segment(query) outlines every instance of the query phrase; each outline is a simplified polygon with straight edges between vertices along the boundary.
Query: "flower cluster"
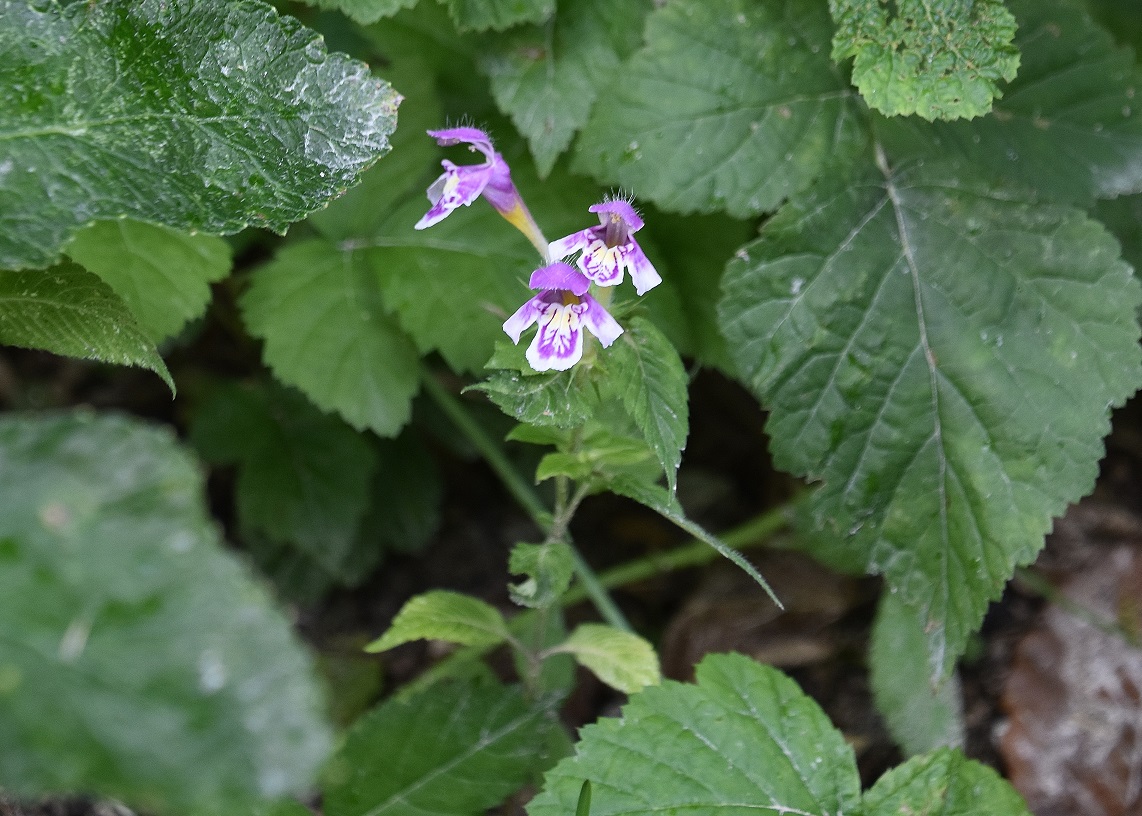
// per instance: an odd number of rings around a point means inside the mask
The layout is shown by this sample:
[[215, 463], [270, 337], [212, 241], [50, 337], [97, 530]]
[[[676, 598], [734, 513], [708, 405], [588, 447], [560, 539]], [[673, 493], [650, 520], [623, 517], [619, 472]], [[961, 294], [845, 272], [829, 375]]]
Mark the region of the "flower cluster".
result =
[[[458, 166], [444, 159], [445, 171], [427, 191], [432, 207], [416, 225], [419, 230], [437, 223], [461, 205], [468, 206], [482, 195], [495, 209], [529, 238], [547, 263], [533, 272], [528, 287], [539, 292], [503, 323], [504, 332], [517, 344], [524, 330], [537, 323], [537, 332], [525, 356], [535, 371], [568, 370], [583, 357], [584, 329], [594, 335], [606, 349], [622, 334], [623, 328], [589, 292], [592, 286], [603, 288], [619, 285], [628, 271], [637, 293], [641, 296], [662, 281], [633, 236], [644, 224], [628, 200], [617, 199], [604, 201], [589, 208], [601, 223], [547, 244], [512, 181], [508, 166], [484, 132], [472, 127], [461, 127], [429, 132], [442, 146], [466, 143], [485, 157], [484, 164]], [[578, 268], [566, 263], [570, 258]]]

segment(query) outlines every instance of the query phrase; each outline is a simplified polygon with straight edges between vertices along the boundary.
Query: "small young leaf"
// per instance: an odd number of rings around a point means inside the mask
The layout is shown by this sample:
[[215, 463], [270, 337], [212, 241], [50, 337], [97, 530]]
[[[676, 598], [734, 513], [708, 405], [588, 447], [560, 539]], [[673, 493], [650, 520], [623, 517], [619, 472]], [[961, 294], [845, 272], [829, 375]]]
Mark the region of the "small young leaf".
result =
[[574, 570], [573, 557], [569, 546], [562, 542], [551, 542], [541, 545], [519, 543], [514, 546], [509, 559], [509, 570], [512, 574], [528, 576], [524, 582], [508, 585], [512, 600], [519, 605], [535, 608], [550, 606], [568, 589]]
[[927, 120], [969, 118], [987, 113], [1000, 93], [999, 82], [1013, 80], [1019, 65], [1019, 51], [1011, 44], [1016, 30], [1015, 19], [1000, 0], [975, 0], [965, 3], [954, 0], [900, 0], [889, 8], [876, 0], [830, 0], [830, 10], [837, 25], [832, 54], [837, 61], [854, 56], [853, 81], [871, 107], [891, 116], [917, 114]]
[[117, 798], [144, 812], [247, 813], [258, 799], [305, 793], [331, 743], [310, 661], [266, 593], [218, 543], [216, 526], [206, 515], [200, 466], [165, 432], [122, 418], [85, 413], [0, 420], [0, 539], [4, 562], [0, 574], [0, 672], [6, 679], [0, 714], [0, 785], [10, 794], [29, 797], [74, 792]]
[[406, 702], [388, 701], [360, 719], [325, 773], [323, 812], [328, 816], [399, 816], [414, 813], [424, 816], [476, 816], [500, 804], [533, 774], [549, 765], [550, 732], [561, 727], [547, 708], [528, 704], [517, 689], [503, 687], [494, 682], [471, 680], [439, 681]]
[[814, 0], [783, 0], [761, 4], [744, 0], [677, 0], [655, 10], [647, 19], [646, 46], [621, 66], [612, 86], [600, 98], [578, 144], [575, 168], [636, 191], [666, 209], [683, 213], [723, 210], [741, 217], [775, 209], [781, 201], [807, 187], [830, 160], [855, 153], [861, 142], [857, 99], [846, 81], [829, 59], [826, 47], [833, 32], [825, 5]]
[[955, 673], [934, 688], [928, 669], [928, 643], [916, 609], [902, 602], [896, 593], [886, 592], [881, 597], [872, 633], [868, 659], [874, 700], [894, 739], [907, 756], [914, 756], [943, 746], [962, 747], [964, 742], [964, 723], [959, 678]]
[[621, 719], [605, 718], [582, 729], [576, 756], [562, 761], [546, 774], [542, 791], [528, 806], [529, 816], [567, 816], [575, 811], [584, 780], [591, 782], [591, 816], [648, 816], [665, 813], [849, 814], [859, 812], [859, 778], [852, 750], [818, 706], [783, 674], [740, 655], [716, 655], [705, 658], [696, 669], [697, 686], [668, 681], [645, 689], [624, 707]]
[[862, 812], [868, 816], [896, 816], [908, 813], [940, 813], [961, 816], [1031, 816], [1026, 804], [1016, 790], [992, 769], [965, 757], [958, 751], [946, 747], [923, 756], [915, 757], [886, 773], [865, 793]]
[[549, 18], [555, 12], [555, 0], [446, 0], [447, 7], [458, 29], [462, 31], [483, 31], [488, 29], [501, 30], [522, 23], [539, 23]]
[[602, 624], [580, 624], [563, 643], [552, 651], [572, 654], [580, 664], [592, 671], [600, 680], [618, 690], [630, 694], [661, 682], [661, 674], [657, 655], [649, 642], [635, 634]]
[[157, 373], [174, 393], [175, 387], [171, 375], [151, 340], [138, 324], [128, 308], [109, 286], [96, 276], [73, 263], [65, 262], [48, 270], [22, 271], [0, 271], [0, 344], [40, 349], [63, 355], [146, 368]]
[[68, 256], [104, 280], [124, 301], [153, 341], [159, 342], [178, 333], [188, 321], [200, 317], [208, 305], [211, 295], [209, 284], [225, 277], [231, 269], [230, 249], [225, 241], [209, 235], [193, 235], [166, 227], [126, 220], [97, 222], [78, 232], [64, 250]]
[[843, 179], [780, 211], [730, 265], [723, 283], [722, 325], [745, 379], [771, 410], [767, 425], [777, 466], [824, 482], [809, 511], [816, 525], [842, 537], [922, 615], [934, 676], [945, 675], [1016, 566], [1034, 558], [1052, 518], [1093, 486], [1111, 405], [1120, 404], [1142, 384], [1136, 317], [1141, 290], [1103, 228], [1073, 209], [1019, 201], [1001, 189], [950, 182], [945, 167], [927, 164], [903, 172], [884, 168], [854, 180]]
[[366, 647], [367, 652], [380, 652], [413, 640], [432, 639], [473, 646], [490, 646], [498, 644], [511, 637], [506, 622], [500, 612], [485, 602], [470, 596], [443, 590], [435, 590], [411, 598], [401, 609], [384, 635]]
[[0, 0], [0, 138], [5, 142], [0, 203], [0, 269], [51, 265], [75, 229], [91, 221], [125, 216], [184, 229], [230, 234], [253, 224], [281, 231], [349, 187], [359, 172], [388, 150], [387, 137], [395, 127], [398, 96], [387, 84], [368, 75], [367, 66], [327, 52], [319, 36], [264, 3], [211, 0], [176, 5], [161, 0], [110, 0], [91, 4]]
[[641, 43], [642, 21], [651, 6], [650, 0], [569, 0], [561, 3], [553, 24], [519, 27], [493, 38], [483, 50], [481, 66], [491, 79], [491, 89], [499, 109], [510, 115], [514, 124], [527, 139], [541, 177], [545, 177], [578, 130], [585, 124], [596, 97], [614, 85], [621, 61]]
[[249, 332], [265, 340], [264, 359], [279, 379], [302, 390], [319, 407], [340, 413], [355, 429], [370, 428], [383, 436], [394, 435], [409, 420], [411, 400], [419, 386], [419, 358], [411, 343], [382, 306], [376, 281], [361, 262], [358, 253], [347, 253], [324, 241], [315, 240], [291, 245], [268, 264], [254, 270], [250, 286], [240, 303]]
[[628, 321], [624, 332], [602, 360], [606, 368], [600, 383], [604, 396], [617, 397], [661, 463], [671, 492], [675, 489], [677, 471], [689, 429], [687, 375], [676, 350], [660, 331], [645, 319], [636, 317]]

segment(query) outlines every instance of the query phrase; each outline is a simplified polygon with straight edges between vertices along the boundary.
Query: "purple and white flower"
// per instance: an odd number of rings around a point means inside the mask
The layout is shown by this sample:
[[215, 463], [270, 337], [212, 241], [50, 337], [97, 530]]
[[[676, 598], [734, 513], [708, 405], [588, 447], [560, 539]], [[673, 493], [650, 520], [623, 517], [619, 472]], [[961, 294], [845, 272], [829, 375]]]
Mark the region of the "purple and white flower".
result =
[[539, 294], [530, 299], [503, 324], [504, 332], [517, 344], [523, 331], [538, 322], [538, 331], [526, 353], [526, 359], [533, 369], [540, 372], [550, 370], [564, 371], [570, 368], [582, 358], [584, 341], [583, 332], [584, 328], [597, 338], [604, 348], [608, 347], [623, 333], [623, 329], [605, 309], [587, 293], [590, 283], [585, 276], [565, 263], [557, 262], [534, 271], [529, 282], [530, 288], [541, 290]]
[[572, 234], [549, 244], [549, 253], [552, 258], [566, 258], [579, 251], [577, 265], [592, 282], [599, 286], [614, 286], [622, 282], [625, 270], [629, 272], [639, 296], [660, 283], [662, 279], [647, 258], [633, 236], [643, 225], [643, 221], [628, 201], [617, 199], [607, 201], [591, 206], [588, 210], [599, 215], [601, 224]]

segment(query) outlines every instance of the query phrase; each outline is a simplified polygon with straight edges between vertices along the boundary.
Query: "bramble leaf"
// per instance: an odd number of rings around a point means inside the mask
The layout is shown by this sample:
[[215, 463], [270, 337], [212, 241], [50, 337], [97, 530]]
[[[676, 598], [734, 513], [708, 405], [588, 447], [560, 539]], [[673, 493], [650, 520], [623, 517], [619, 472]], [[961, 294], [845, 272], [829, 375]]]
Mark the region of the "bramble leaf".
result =
[[953, 813], [965, 816], [1031, 816], [1026, 804], [1013, 787], [992, 769], [951, 749], [943, 748], [926, 755], [915, 757], [884, 774], [864, 795], [864, 812], [870, 816], [895, 816], [907, 813]]
[[517, 28], [494, 38], [483, 51], [481, 66], [491, 81], [491, 89], [499, 109], [510, 115], [515, 126], [527, 139], [541, 177], [545, 177], [578, 130], [584, 126], [596, 97], [619, 82], [620, 62], [641, 43], [642, 21], [652, 4], [647, 0], [629, 0], [619, 3], [608, 0], [571, 0], [561, 3], [553, 24]]
[[73, 263], [65, 262], [48, 270], [0, 271], [0, 344], [47, 350], [53, 353], [123, 365], [134, 365], [149, 369], [159, 375], [174, 393], [175, 387], [171, 375], [151, 340], [138, 324], [126, 305], [100, 278]]
[[808, 512], [817, 528], [840, 537], [919, 612], [929, 639], [929, 669], [934, 676], [945, 675], [1016, 566], [1034, 558], [1055, 515], [1092, 488], [1112, 405], [1120, 404], [1142, 384], [1135, 309], [1141, 294], [1112, 237], [1077, 210], [1025, 202], [995, 188], [958, 184], [936, 165], [893, 170], [882, 166], [854, 179], [841, 179], [782, 209], [729, 266], [723, 284], [722, 325], [744, 378], [771, 411], [767, 426], [776, 465], [823, 482]]
[[914, 157], [929, 161], [959, 157], [958, 175], [972, 175], [988, 183], [1004, 180], [1034, 189], [1058, 201], [1088, 205], [1092, 199], [1142, 192], [1142, 119], [1135, 96], [1142, 87], [1142, 71], [1136, 66], [1131, 49], [1117, 47], [1109, 34], [1093, 23], [1084, 7], [1069, 0], [1007, 0], [1019, 23], [1016, 44], [1022, 54], [1019, 74], [996, 103], [991, 115], [968, 122], [925, 123], [916, 119], [895, 118], [878, 122], [875, 128], [888, 153], [899, 161]]
[[92, 221], [125, 216], [184, 229], [230, 234], [252, 224], [281, 231], [347, 189], [359, 172], [387, 151], [399, 97], [387, 84], [369, 76], [365, 65], [326, 51], [320, 37], [262, 2], [207, 0], [174, 5], [160, 0], [112, 0], [92, 4], [1, 0], [0, 11], [0, 140], [4, 145], [0, 173], [0, 267], [44, 267], [54, 262], [74, 230]]
[[345, 253], [325, 241], [315, 240], [291, 244], [270, 263], [255, 269], [250, 286], [240, 303], [249, 332], [265, 340], [264, 359], [279, 379], [302, 390], [320, 408], [336, 411], [357, 429], [370, 428], [382, 435], [394, 435], [409, 420], [411, 400], [419, 384], [419, 358], [410, 341], [381, 304], [377, 284], [357, 253]]
[[433, 590], [414, 597], [403, 606], [384, 635], [367, 646], [365, 651], [380, 652], [413, 640], [422, 639], [443, 640], [468, 646], [491, 646], [502, 642], [510, 637], [506, 622], [501, 613], [489, 604], [471, 596], [444, 590]]
[[859, 813], [859, 779], [852, 750], [814, 701], [784, 674], [739, 655], [712, 655], [697, 666], [697, 686], [669, 681], [645, 688], [624, 707], [621, 719], [605, 718], [583, 728], [575, 757], [563, 760], [545, 775], [543, 791], [528, 805], [529, 816], [565, 816], [574, 812], [584, 780], [591, 782], [591, 816], [649, 816], [666, 812], [826, 814]]
[[1011, 44], [1017, 27], [1014, 18], [1001, 0], [901, 0], [889, 7], [876, 0], [830, 0], [830, 9], [838, 30], [834, 33], [832, 56], [837, 61], [854, 56], [853, 81], [870, 106], [890, 116], [917, 114], [926, 120], [972, 118], [989, 112], [993, 99], [1001, 95], [999, 82], [1013, 80], [1019, 65], [1019, 51]]
[[78, 232], [65, 249], [68, 256], [104, 280], [124, 301], [152, 340], [158, 342], [176, 334], [191, 320], [203, 315], [211, 297], [209, 284], [224, 278], [231, 270], [230, 248], [225, 241], [209, 235], [193, 235], [166, 227], [125, 220], [97, 222]]
[[620, 77], [600, 99], [577, 145], [575, 168], [636, 191], [665, 209], [686, 213], [725, 210], [738, 217], [773, 210], [782, 200], [808, 187], [828, 162], [855, 153], [862, 141], [854, 92], [830, 60], [826, 48], [833, 31], [824, 4], [808, 0], [755, 3], [744, 0], [678, 0], [654, 11], [647, 19], [646, 45], [620, 68]]
[[0, 783], [8, 794], [29, 797], [73, 792], [113, 797], [145, 812], [250, 813], [259, 799], [306, 793], [331, 742], [310, 661], [267, 595], [219, 545], [216, 528], [205, 512], [200, 467], [168, 433], [124, 418], [78, 413], [34, 418], [8, 416], [0, 420], [0, 561], [0, 672], [5, 678], [0, 717]]
[[567, 639], [551, 651], [562, 653], [568, 653], [605, 683], [622, 692], [632, 694], [662, 681], [658, 658], [653, 648], [646, 640], [635, 634], [602, 624], [580, 624]]
[[349, 732], [343, 747], [331, 762], [324, 787], [323, 812], [329, 816], [392, 816], [414, 813], [424, 816], [477, 816], [501, 803], [533, 774], [550, 764], [548, 748], [552, 731], [560, 727], [546, 707], [527, 704], [518, 689], [472, 680], [446, 680], [436, 683], [407, 701], [388, 701], [360, 719]]

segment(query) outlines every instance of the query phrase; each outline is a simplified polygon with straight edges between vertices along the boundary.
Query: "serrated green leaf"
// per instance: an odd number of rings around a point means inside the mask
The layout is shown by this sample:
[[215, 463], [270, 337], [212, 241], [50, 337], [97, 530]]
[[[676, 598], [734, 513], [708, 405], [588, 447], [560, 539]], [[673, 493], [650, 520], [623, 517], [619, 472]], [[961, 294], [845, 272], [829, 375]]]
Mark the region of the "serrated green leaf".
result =
[[942, 169], [929, 164], [912, 170], [884, 170], [825, 189], [779, 212], [729, 266], [723, 283], [722, 324], [743, 376], [771, 410], [767, 426], [778, 467], [824, 481], [809, 510], [816, 525], [842, 537], [923, 616], [934, 676], [946, 673], [1017, 565], [1033, 559], [1054, 516], [1092, 487], [1112, 404], [1120, 404], [1142, 384], [1135, 315], [1140, 290], [1103, 228], [1070, 208], [1020, 202], [999, 190], [950, 183]]
[[555, 13], [555, 0], [444, 0], [453, 20], [460, 31], [483, 31], [488, 29], [501, 30], [522, 23], [540, 23]]
[[157, 373], [174, 393], [175, 387], [171, 375], [151, 340], [139, 326], [128, 308], [109, 286], [95, 275], [72, 263], [66, 262], [47, 270], [21, 271], [0, 271], [0, 344], [42, 349], [58, 354], [124, 365], [140, 366]]
[[569, 0], [561, 4], [553, 24], [517, 28], [492, 39], [482, 51], [481, 66], [491, 81], [491, 89], [498, 107], [509, 116], [528, 143], [541, 177], [546, 176], [575, 134], [585, 124], [596, 97], [617, 83], [620, 62], [640, 44], [643, 19], [652, 6], [649, 0], [629, 0], [619, 3], [608, 0]]
[[162, 0], [112, 0], [91, 4], [4, 0], [0, 5], [0, 140], [5, 158], [0, 164], [0, 267], [42, 267], [53, 263], [75, 229], [91, 221], [125, 216], [180, 228], [227, 234], [255, 224], [280, 231], [345, 190], [362, 170], [386, 151], [400, 97], [385, 83], [369, 76], [365, 65], [326, 51], [320, 37], [261, 2], [212, 0], [173, 5]]
[[1142, 191], [1142, 120], [1135, 97], [1142, 85], [1142, 75], [1129, 48], [1116, 47], [1109, 34], [1095, 25], [1084, 8], [1070, 0], [1008, 0], [1019, 26], [1015, 44], [1022, 53], [1020, 72], [988, 116], [969, 122], [925, 123], [915, 119], [894, 118], [877, 123], [876, 130], [891, 156], [899, 160], [915, 157], [929, 161], [960, 157], [959, 175], [973, 174], [984, 181], [1006, 180], [1040, 191], [1055, 200], [1086, 205], [1094, 198], [1108, 198]]
[[928, 669], [928, 645], [917, 610], [889, 591], [881, 596], [871, 636], [868, 657], [871, 685], [875, 702], [894, 739], [907, 756], [915, 756], [943, 746], [962, 747], [965, 739], [961, 689], [958, 675], [954, 674], [934, 688]]
[[1123, 258], [1137, 271], [1142, 269], [1142, 195], [1132, 195], [1098, 202], [1092, 213], [1115, 237], [1121, 246]]
[[537, 771], [548, 765], [547, 748], [550, 730], [559, 727], [546, 708], [528, 704], [517, 689], [472, 680], [438, 682], [406, 702], [389, 701], [363, 717], [349, 733], [344, 746], [331, 763], [324, 788], [323, 812], [329, 816], [395, 816], [414, 813], [420, 816], [477, 816], [501, 803]]
[[884, 774], [864, 795], [864, 813], [868, 816], [894, 816], [911, 813], [938, 813], [968, 816], [1031, 816], [1027, 806], [1015, 789], [992, 769], [978, 762], [968, 759], [956, 750], [944, 748], [924, 756], [916, 757]]
[[614, 85], [600, 99], [578, 143], [575, 167], [627, 188], [669, 210], [688, 213], [723, 210], [739, 217], [772, 210], [784, 199], [806, 188], [831, 160], [853, 154], [862, 141], [854, 93], [829, 59], [827, 45], [833, 32], [824, 4], [810, 0], [786, 0], [763, 4], [740, 0], [677, 0], [651, 13], [647, 23], [646, 45], [621, 67]]
[[523, 606], [538, 608], [550, 606], [568, 589], [574, 570], [573, 556], [568, 544], [556, 541], [538, 545], [518, 542], [513, 548], [509, 558], [509, 570], [512, 574], [528, 576], [525, 581], [508, 586], [513, 602]]
[[176, 334], [191, 320], [203, 315], [211, 297], [209, 284], [222, 279], [230, 272], [231, 260], [229, 245], [219, 238], [205, 235], [193, 235], [166, 227], [125, 220], [96, 222], [79, 231], [64, 249], [68, 256], [104, 280], [123, 300], [152, 340], [159, 342]]
[[215, 525], [206, 517], [200, 468], [167, 432], [119, 417], [74, 414], [34, 418], [9, 416], [0, 421], [0, 494], [5, 510], [0, 523], [4, 567], [0, 575], [0, 673], [8, 679], [0, 712], [0, 786], [20, 797], [83, 791], [121, 799], [138, 809], [155, 812], [231, 812], [252, 807], [258, 798], [305, 792], [331, 744], [310, 662], [265, 593], [219, 545]]
[[420, 639], [434, 639], [471, 646], [492, 646], [511, 638], [506, 622], [500, 612], [489, 604], [474, 597], [444, 590], [433, 590], [410, 599], [401, 609], [384, 635], [366, 647], [366, 651], [375, 652], [383, 651], [409, 641]]
[[231, 383], [219, 389], [195, 412], [190, 439], [212, 463], [238, 463], [235, 501], [240, 526], [247, 532], [255, 531], [290, 549], [296, 548], [328, 575], [348, 585], [360, 580], [379, 562], [382, 549], [358, 547], [358, 534], [369, 503], [377, 457], [368, 440], [336, 417], [322, 413], [298, 393], [284, 388], [254, 389]]
[[624, 693], [632, 694], [662, 681], [657, 655], [650, 643], [638, 635], [602, 624], [581, 624], [554, 651], [572, 654], [579, 663], [591, 671], [603, 682]]
[[668, 681], [645, 689], [623, 708], [622, 719], [603, 719], [582, 729], [576, 756], [561, 762], [546, 774], [542, 792], [528, 805], [529, 816], [565, 816], [574, 812], [584, 780], [591, 782], [591, 816], [648, 816], [665, 812], [831, 814], [859, 812], [859, 780], [852, 750], [819, 707], [783, 674], [740, 655], [716, 655], [705, 658], [696, 669], [697, 686]]
[[611, 395], [620, 401], [663, 467], [670, 490], [675, 490], [677, 471], [689, 429], [688, 394], [688, 377], [677, 352], [671, 344], [655, 326], [643, 318], [635, 317], [627, 322], [625, 331], [602, 359], [606, 369], [601, 385], [604, 395]]
[[419, 359], [413, 346], [382, 305], [374, 277], [365, 269], [359, 253], [346, 253], [323, 241], [315, 240], [290, 245], [270, 263], [254, 270], [250, 286], [240, 302], [249, 332], [265, 340], [264, 359], [279, 379], [302, 390], [318, 407], [338, 413], [357, 429], [369, 428], [384, 436], [394, 435], [409, 419], [411, 399], [419, 387]]
[[[576, 366], [566, 371], [528, 374], [514, 368], [497, 368], [485, 381], [471, 386], [471, 390], [482, 391], [505, 413], [520, 422], [536, 425], [568, 429], [580, 426], [592, 416], [599, 404], [597, 393], [592, 386], [588, 367]], [[497, 354], [489, 364], [493, 368], [496, 364], [509, 365], [509, 358], [517, 365], [528, 366], [523, 359], [523, 345], [514, 346], [502, 340], [497, 346]]]
[[356, 22], [365, 25], [374, 23], [383, 18], [392, 16], [402, 9], [414, 6], [419, 0], [301, 0], [309, 5], [320, 8], [336, 10], [341, 12]]
[[1012, 43], [1016, 28], [1015, 19], [1000, 0], [901, 0], [888, 8], [877, 0], [830, 0], [830, 9], [837, 26], [831, 54], [836, 61], [855, 56], [852, 80], [870, 106], [890, 116], [917, 114], [926, 120], [970, 118], [990, 112], [993, 99], [1001, 95], [1000, 82], [1013, 80], [1019, 65], [1019, 53]]

